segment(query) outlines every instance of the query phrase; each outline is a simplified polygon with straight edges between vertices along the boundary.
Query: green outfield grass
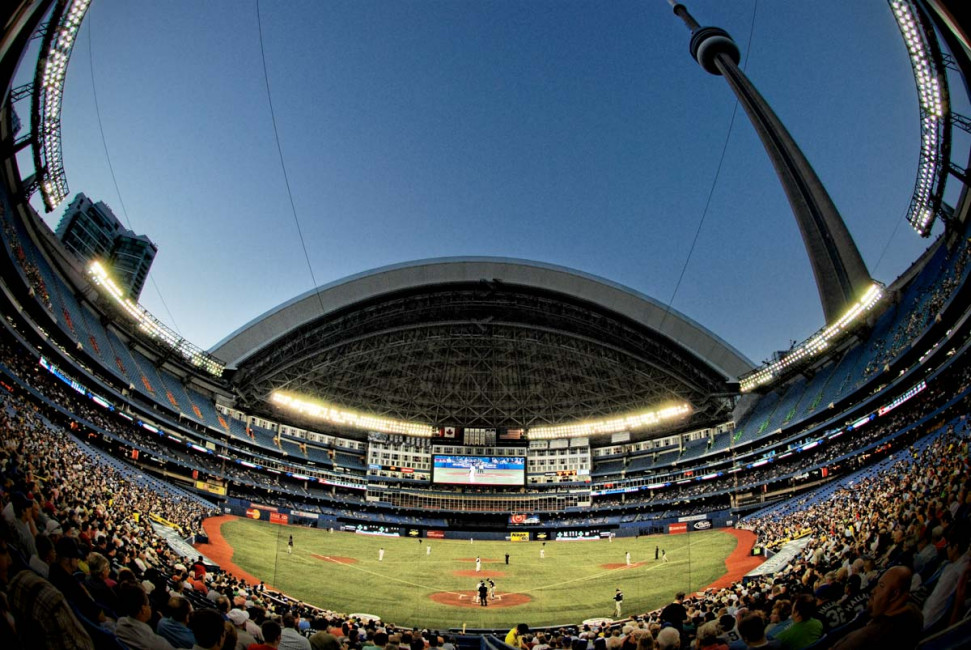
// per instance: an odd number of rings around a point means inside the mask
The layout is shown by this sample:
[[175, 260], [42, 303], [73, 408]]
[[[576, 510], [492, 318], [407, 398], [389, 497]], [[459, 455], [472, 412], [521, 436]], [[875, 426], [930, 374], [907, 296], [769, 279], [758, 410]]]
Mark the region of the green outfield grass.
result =
[[[724, 560], [735, 548], [736, 538], [716, 530], [683, 535], [566, 542], [546, 542], [544, 558], [540, 558], [541, 542], [474, 541], [375, 537], [240, 519], [223, 524], [222, 534], [234, 550], [233, 563], [295, 598], [344, 613], [370, 613], [397, 624], [429, 627], [505, 628], [522, 621], [534, 626], [576, 623], [589, 618], [612, 617], [614, 589], [621, 588], [625, 595], [624, 614], [642, 613], [667, 604], [678, 590], [693, 591], [704, 587], [726, 573]], [[434, 602], [430, 596], [437, 592], [471, 593], [479, 582], [476, 576], [459, 576], [458, 572], [475, 572], [474, 556], [483, 558], [483, 575], [500, 572], [494, 579], [498, 594], [525, 594], [531, 602], [513, 607], [462, 607]], [[626, 551], [631, 552], [633, 567], [610, 569], [603, 565], [624, 564]], [[666, 550], [669, 562], [653, 561], [657, 544]], [[340, 564], [313, 556], [354, 558], [357, 562]], [[294, 535], [294, 554], [287, 555], [287, 540]], [[380, 547], [385, 548], [384, 561], [377, 560]], [[504, 564], [504, 554], [510, 553], [509, 566]]]

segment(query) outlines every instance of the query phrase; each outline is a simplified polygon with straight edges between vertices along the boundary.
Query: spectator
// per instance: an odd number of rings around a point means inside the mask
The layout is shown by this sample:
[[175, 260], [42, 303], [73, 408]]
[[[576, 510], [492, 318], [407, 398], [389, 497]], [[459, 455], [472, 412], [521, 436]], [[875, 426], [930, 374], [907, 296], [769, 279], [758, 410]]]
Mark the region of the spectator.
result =
[[382, 630], [377, 630], [367, 644], [364, 645], [362, 650], [384, 650], [388, 643], [388, 635], [386, 631]]
[[192, 612], [189, 621], [189, 627], [195, 637], [197, 646], [203, 650], [220, 650], [227, 633], [224, 619], [217, 611], [210, 609], [202, 609]]
[[816, 642], [823, 634], [823, 625], [821, 621], [815, 618], [816, 609], [814, 596], [803, 593], [794, 600], [790, 615], [793, 622], [788, 628], [775, 637], [785, 650], [800, 650]]
[[279, 647], [282, 629], [278, 622], [267, 620], [261, 626], [263, 642], [251, 645], [248, 650], [274, 650]]
[[73, 613], [63, 594], [34, 572], [24, 568], [17, 569], [6, 538], [12, 534], [4, 521], [0, 528], [0, 603], [6, 602], [9, 606], [9, 614], [13, 621], [4, 616], [0, 617], [0, 631], [5, 632], [2, 638], [13, 640], [16, 629], [16, 639], [26, 648], [66, 648], [65, 640], [69, 640], [72, 650], [94, 650], [93, 641]]
[[527, 650], [524, 639], [524, 636], [529, 633], [529, 626], [524, 623], [519, 623], [516, 627], [512, 628], [507, 634], [505, 638], [505, 643], [515, 648], [520, 648], [524, 650]]
[[912, 573], [910, 569], [902, 566], [889, 568], [880, 578], [870, 596], [869, 619], [865, 626], [852, 632], [837, 642], [834, 647], [841, 650], [888, 647], [913, 648], [919, 642], [923, 621], [921, 611], [909, 602]]
[[280, 650], [311, 650], [311, 646], [309, 640], [301, 635], [296, 629], [297, 623], [296, 619], [293, 614], [288, 613], [283, 616], [282, 621], [283, 629], [281, 635], [281, 640], [279, 646]]
[[236, 608], [232, 608], [227, 615], [229, 620], [236, 629], [236, 635], [237, 639], [236, 646], [236, 650], [246, 650], [249, 646], [257, 643], [257, 639], [248, 631], [246, 625], [249, 619], [249, 615], [246, 611]]
[[115, 633], [120, 641], [133, 650], [174, 650], [173, 646], [164, 638], [156, 634], [148, 624], [152, 617], [152, 612], [147, 595], [143, 589], [137, 585], [124, 584], [119, 586], [119, 600], [121, 604], [123, 617], [119, 618]]
[[110, 571], [110, 564], [104, 556], [96, 552], [90, 552], [87, 560], [88, 568], [88, 575], [84, 581], [85, 586], [97, 604], [107, 610], [106, 615], [117, 618], [120, 607], [114, 590], [108, 583]]
[[227, 620], [223, 623], [225, 631], [225, 636], [222, 643], [222, 650], [235, 650], [237, 646], [238, 637], [236, 628], [231, 621]]
[[770, 635], [777, 638], [779, 634], [790, 626], [793, 622], [790, 615], [792, 607], [792, 604], [790, 600], [784, 598], [774, 601], [770, 616], [770, 621], [765, 631], [766, 635]]
[[18, 548], [24, 557], [29, 558], [37, 553], [34, 539], [38, 531], [33, 520], [34, 508], [34, 501], [26, 496], [23, 492], [14, 492], [10, 502], [3, 510], [3, 517], [12, 527], [16, 537], [13, 541], [13, 545]]
[[969, 560], [968, 554], [969, 536], [966, 530], [949, 531], [946, 549], [946, 557], [947, 563], [941, 571], [933, 590], [924, 605], [923, 610], [924, 629], [928, 630], [948, 621], [949, 607], [952, 601], [955, 591], [962, 576], [968, 568]]
[[195, 638], [188, 624], [192, 609], [191, 605], [185, 597], [179, 596], [170, 597], [166, 606], [166, 616], [161, 619], [157, 626], [157, 633], [168, 641], [176, 648], [192, 648], [195, 644]]
[[[723, 632], [720, 623], [713, 621], [706, 623], [700, 627], [697, 633], [697, 646], [698, 650], [728, 650], [728, 645], [719, 637]], [[731, 619], [731, 616], [725, 615]]]
[[35, 537], [36, 554], [30, 556], [29, 567], [41, 576], [48, 579], [50, 565], [56, 561], [56, 556], [53, 543], [48, 535], [42, 534]]
[[655, 650], [655, 642], [654, 638], [649, 631], [644, 630], [642, 633], [637, 635], [637, 645], [636, 650]]
[[681, 636], [677, 629], [673, 627], [668, 627], [661, 629], [656, 638], [656, 646], [658, 650], [678, 650], [681, 646]]
[[[309, 642], [312, 650], [341, 650], [341, 644], [335, 636], [325, 631], [318, 631], [311, 636]], [[424, 645], [422, 641], [422, 648]]]
[[75, 574], [79, 571], [79, 563], [83, 556], [74, 539], [70, 537], [64, 536], [56, 542], [55, 549], [57, 560], [50, 568], [49, 577], [51, 583], [64, 594], [65, 598], [86, 618], [96, 624], [107, 621], [101, 606], [97, 604], [88, 592], [76, 578]]
[[662, 622], [670, 622], [679, 632], [683, 630], [684, 626], [684, 622], [687, 618], [687, 611], [683, 604], [685, 597], [685, 592], [678, 592], [675, 597], [674, 601], [665, 607], [661, 612], [660, 617]]
[[751, 649], [777, 650], [782, 647], [779, 642], [774, 640], [768, 641], [765, 634], [766, 625], [762, 617], [757, 614], [748, 614], [738, 623], [738, 630], [745, 645], [746, 650]]

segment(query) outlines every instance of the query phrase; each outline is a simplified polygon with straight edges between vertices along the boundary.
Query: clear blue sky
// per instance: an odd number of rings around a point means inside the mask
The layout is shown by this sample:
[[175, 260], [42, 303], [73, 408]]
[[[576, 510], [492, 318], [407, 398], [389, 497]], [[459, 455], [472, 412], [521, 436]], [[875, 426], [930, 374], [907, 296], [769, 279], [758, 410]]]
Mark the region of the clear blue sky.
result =
[[[704, 73], [688, 55], [688, 32], [664, 0], [366, 1], [263, 2], [261, 7], [266, 58], [281, 143], [297, 212], [318, 285], [387, 264], [429, 257], [467, 255], [509, 256], [563, 265], [618, 281], [667, 304], [671, 297], [710, 191], [735, 102], [724, 80]], [[265, 90], [255, 2], [140, 2], [97, 0], [88, 14], [70, 64], [62, 121], [65, 163], [71, 190], [104, 201], [160, 246], [152, 275], [169, 310], [149, 282], [141, 303], [193, 342], [207, 348], [242, 324], [312, 286], [281, 173]], [[699, 22], [727, 28], [743, 50], [747, 72], [793, 133], [836, 201], [874, 277], [889, 284], [929, 244], [902, 222], [913, 188], [919, 145], [917, 93], [902, 41], [885, 0], [759, 1], [749, 50], [754, 2], [750, 0], [693, 0], [687, 4]], [[791, 211], [760, 143], [740, 108], [707, 217], [673, 306], [718, 334], [757, 362], [824, 325], [815, 285]], [[109, 173], [95, 109], [94, 87], [121, 198]], [[61, 208], [47, 218], [55, 227]]]

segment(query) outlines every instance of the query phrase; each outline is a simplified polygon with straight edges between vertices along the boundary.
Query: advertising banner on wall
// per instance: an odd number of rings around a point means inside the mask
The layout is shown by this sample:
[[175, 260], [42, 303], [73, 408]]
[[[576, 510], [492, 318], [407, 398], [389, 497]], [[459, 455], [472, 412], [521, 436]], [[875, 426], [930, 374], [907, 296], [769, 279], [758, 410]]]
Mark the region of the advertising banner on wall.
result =
[[668, 534], [682, 534], [687, 532], [688, 523], [684, 522], [679, 523], [673, 523], [669, 524], [668, 529]]
[[601, 531], [598, 529], [581, 529], [579, 530], [562, 530], [554, 531], [554, 541], [577, 541], [601, 539]]
[[285, 513], [275, 512], [271, 512], [269, 515], [269, 521], [272, 523], [285, 524], [289, 524], [289, 515]]
[[444, 531], [438, 530], [428, 530], [426, 533], [426, 537], [431, 538], [440, 539], [444, 539], [445, 535]]
[[400, 529], [396, 527], [373, 524], [357, 524], [354, 528], [354, 532], [358, 534], [367, 535], [393, 537], [400, 537]]
[[530, 532], [510, 532], [510, 541], [515, 542], [520, 542], [529, 541], [530, 537]]
[[516, 514], [509, 514], [509, 525], [537, 525], [541, 524], [541, 520], [537, 515], [531, 514], [516, 513]]
[[195, 488], [219, 495], [226, 495], [227, 491], [225, 486], [221, 484], [198, 480], [195, 480]]
[[317, 513], [297, 510], [291, 510], [291, 515], [295, 517], [300, 517], [314, 520], [319, 519], [319, 514]]

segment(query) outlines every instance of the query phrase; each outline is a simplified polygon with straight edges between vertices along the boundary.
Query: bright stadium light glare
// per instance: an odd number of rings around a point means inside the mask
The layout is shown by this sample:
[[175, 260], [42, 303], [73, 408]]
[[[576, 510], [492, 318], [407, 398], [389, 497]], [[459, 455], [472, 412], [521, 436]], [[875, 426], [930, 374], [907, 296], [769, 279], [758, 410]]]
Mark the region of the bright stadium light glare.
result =
[[86, 14], [91, 0], [73, 0], [64, 11], [55, 10], [50, 25], [39, 55], [35, 76], [35, 86], [32, 108], [32, 122], [40, 133], [34, 133], [33, 148], [33, 157], [45, 208], [50, 212], [63, 201], [69, 192], [61, 151], [60, 117], [64, 83], [67, 67], [80, 24]]
[[656, 426], [662, 423], [683, 418], [689, 415], [692, 411], [691, 406], [684, 403], [653, 410], [602, 420], [559, 425], [534, 427], [530, 428], [527, 435], [528, 439], [547, 439], [585, 437], [631, 431]]
[[740, 389], [744, 393], [768, 384], [785, 374], [788, 369], [801, 362], [806, 362], [819, 355], [851, 330], [875, 308], [885, 295], [882, 287], [874, 282], [867, 290], [861, 299], [851, 306], [840, 319], [818, 331], [808, 339], [791, 350], [780, 359], [740, 378]]
[[[397, 420], [364, 414], [340, 408], [322, 401], [284, 391], [274, 391], [268, 400], [277, 406], [311, 418], [335, 425], [376, 432], [398, 434], [419, 437], [431, 437], [437, 434], [437, 428], [431, 425]], [[527, 430], [527, 439], [576, 438], [637, 430], [684, 418], [693, 411], [690, 405], [683, 403], [654, 410], [625, 415], [603, 420], [531, 428]]]
[[947, 164], [950, 146], [950, 111], [947, 81], [933, 29], [925, 24], [921, 13], [912, 0], [889, 0], [893, 15], [903, 37], [911, 63], [917, 88], [921, 120], [922, 142], [914, 191], [908, 213], [907, 220], [921, 236], [928, 236], [942, 202], [947, 176]]
[[437, 431], [431, 425], [397, 420], [368, 415], [338, 408], [323, 402], [281, 391], [274, 391], [269, 400], [276, 405], [309, 417], [336, 425], [385, 433], [400, 434], [419, 437], [431, 437]]
[[166, 346], [173, 349], [190, 364], [203, 370], [216, 377], [221, 377], [225, 366], [210, 354], [190, 343], [160, 322], [145, 309], [130, 299], [114, 280], [105, 266], [96, 259], [88, 266], [88, 274], [93, 283], [128, 317], [135, 322], [137, 327], [149, 337]]

